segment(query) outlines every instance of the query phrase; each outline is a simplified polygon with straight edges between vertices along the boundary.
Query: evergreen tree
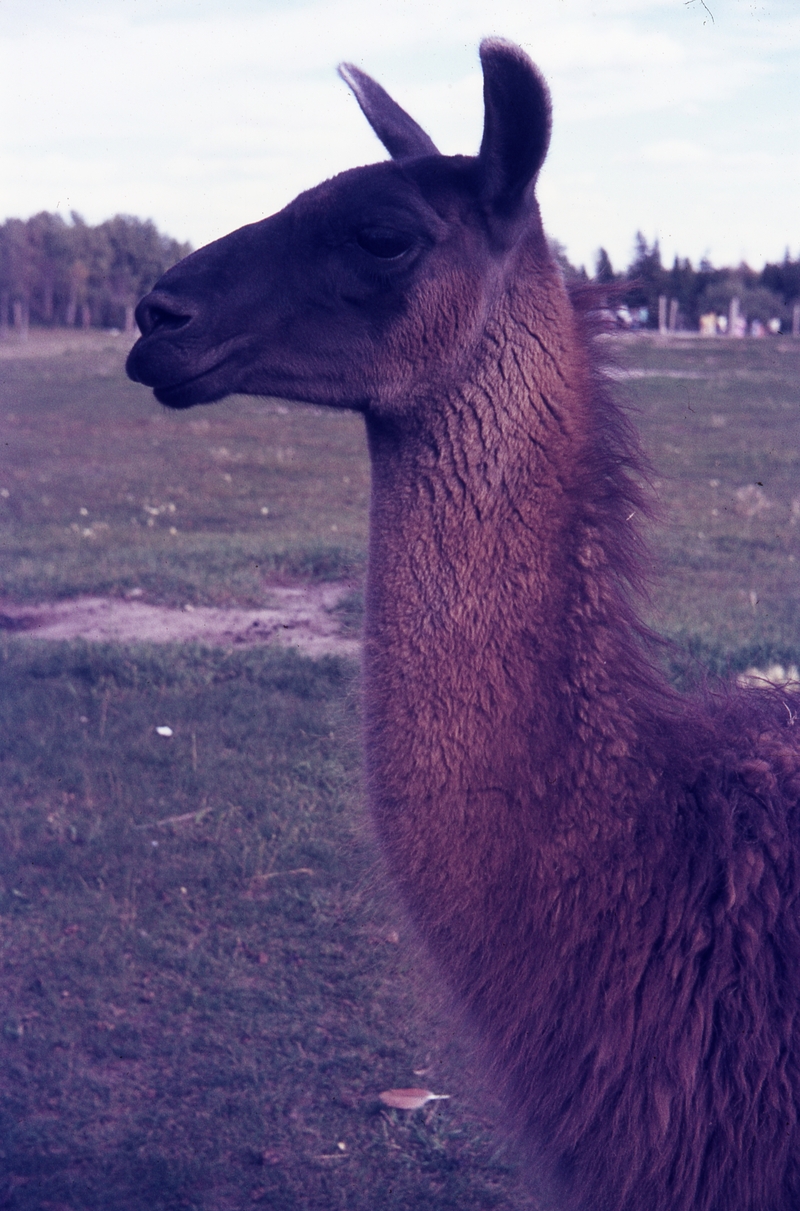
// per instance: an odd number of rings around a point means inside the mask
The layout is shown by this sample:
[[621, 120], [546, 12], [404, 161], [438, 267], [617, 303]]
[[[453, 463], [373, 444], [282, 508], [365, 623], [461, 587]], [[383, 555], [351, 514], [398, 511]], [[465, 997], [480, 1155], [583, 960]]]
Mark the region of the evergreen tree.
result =
[[788, 305], [800, 301], [800, 258], [793, 262], [787, 249], [782, 263], [774, 264], [766, 264], [760, 275], [760, 284], [781, 297], [784, 304]]
[[641, 232], [636, 232], [634, 257], [625, 275], [628, 285], [624, 295], [624, 301], [632, 309], [648, 308], [648, 326], [653, 327], [658, 325], [658, 297], [666, 292], [667, 275], [662, 266], [659, 243], [657, 238], [650, 247]]
[[605, 248], [601, 247], [597, 253], [594, 281], [600, 284], [609, 284], [614, 282], [616, 278], [610, 258]]

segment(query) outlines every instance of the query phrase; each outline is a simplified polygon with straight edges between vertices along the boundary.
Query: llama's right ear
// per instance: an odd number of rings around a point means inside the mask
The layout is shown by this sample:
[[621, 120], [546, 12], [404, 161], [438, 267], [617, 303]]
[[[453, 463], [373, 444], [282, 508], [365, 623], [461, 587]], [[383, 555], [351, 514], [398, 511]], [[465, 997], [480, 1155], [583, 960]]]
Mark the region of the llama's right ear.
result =
[[518, 46], [500, 39], [486, 39], [481, 43], [480, 54], [483, 69], [485, 114], [483, 137], [478, 158], [482, 199], [491, 211], [503, 217], [511, 217], [521, 204], [526, 188], [535, 178], [546, 156], [551, 133], [551, 105], [548, 87], [533, 63]]
[[349, 63], [341, 63], [338, 69], [339, 75], [352, 90], [363, 112], [374, 131], [393, 159], [399, 159], [439, 154], [433, 142], [420, 126], [397, 104], [382, 87], [363, 71]]

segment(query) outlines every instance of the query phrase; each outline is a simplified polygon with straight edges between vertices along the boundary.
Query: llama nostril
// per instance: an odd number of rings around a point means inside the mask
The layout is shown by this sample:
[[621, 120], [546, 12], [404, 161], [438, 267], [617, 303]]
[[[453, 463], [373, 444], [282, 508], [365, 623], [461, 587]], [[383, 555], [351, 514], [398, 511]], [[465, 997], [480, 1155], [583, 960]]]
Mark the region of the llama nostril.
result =
[[162, 308], [155, 307], [151, 314], [154, 330], [163, 328], [176, 329], [183, 327], [190, 322], [191, 317], [184, 314], [178, 314], [172, 313]]
[[193, 317], [175, 307], [169, 306], [144, 299], [137, 308], [136, 313], [137, 322], [143, 335], [148, 336], [162, 330], [178, 330], [188, 325]]

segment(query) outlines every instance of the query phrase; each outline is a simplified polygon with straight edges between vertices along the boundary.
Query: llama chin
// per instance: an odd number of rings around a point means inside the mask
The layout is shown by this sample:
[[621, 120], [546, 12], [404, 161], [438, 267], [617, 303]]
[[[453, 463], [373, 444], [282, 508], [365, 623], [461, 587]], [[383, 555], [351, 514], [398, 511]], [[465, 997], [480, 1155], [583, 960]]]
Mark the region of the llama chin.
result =
[[636, 478], [642, 464], [635, 433], [611, 399], [593, 355], [590, 312], [570, 296], [548, 248], [534, 192], [550, 136], [550, 97], [541, 75], [517, 46], [491, 39], [481, 44], [486, 120], [478, 156], [440, 156], [428, 135], [369, 76], [349, 65], [341, 72], [392, 159], [343, 173], [294, 199], [283, 211], [202, 248], [169, 271], [136, 309], [142, 336], [130, 354], [127, 372], [174, 408], [245, 392], [355, 409], [364, 415], [372, 465], [371, 524], [363, 656], [364, 752], [370, 810], [389, 870], [420, 936], [478, 1036], [505, 1093], [509, 1129], [522, 1139], [542, 1205], [561, 1211], [792, 1211], [800, 1207], [800, 935], [799, 924], [800, 725], [786, 691], [737, 687], [681, 698], [665, 682], [634, 604], [643, 559], [635, 520], [647, 507]]

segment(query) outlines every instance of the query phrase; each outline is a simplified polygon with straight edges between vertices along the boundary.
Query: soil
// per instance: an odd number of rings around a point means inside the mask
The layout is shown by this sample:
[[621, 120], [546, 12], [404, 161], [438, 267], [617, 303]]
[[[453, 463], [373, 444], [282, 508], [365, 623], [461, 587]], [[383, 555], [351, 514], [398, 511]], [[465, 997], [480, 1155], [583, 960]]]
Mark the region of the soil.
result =
[[297, 648], [303, 655], [318, 657], [329, 653], [357, 658], [361, 646], [336, 609], [352, 592], [351, 584], [337, 582], [290, 587], [274, 586], [268, 589], [269, 606], [260, 609], [201, 607], [170, 608], [137, 600], [95, 597], [27, 605], [0, 602], [0, 631], [26, 634], [40, 639], [63, 640], [81, 638], [94, 642], [201, 643], [214, 646], [267, 645]]

